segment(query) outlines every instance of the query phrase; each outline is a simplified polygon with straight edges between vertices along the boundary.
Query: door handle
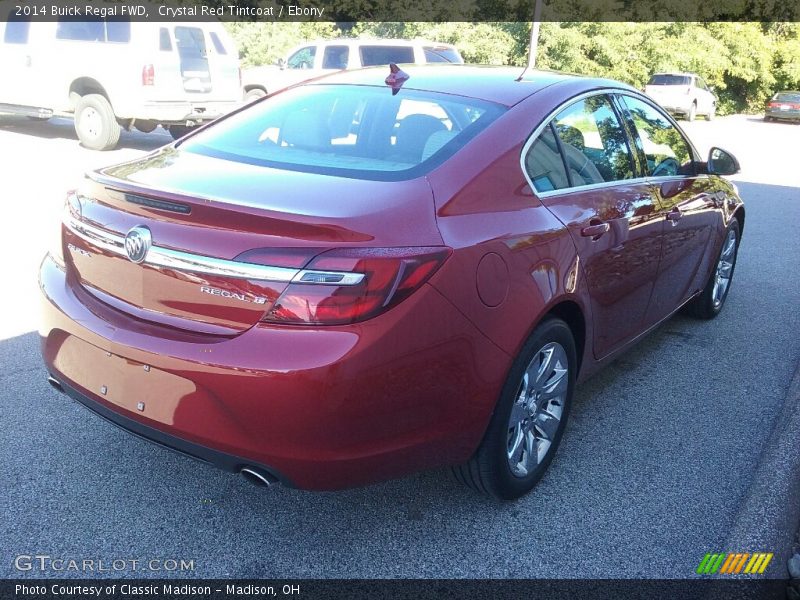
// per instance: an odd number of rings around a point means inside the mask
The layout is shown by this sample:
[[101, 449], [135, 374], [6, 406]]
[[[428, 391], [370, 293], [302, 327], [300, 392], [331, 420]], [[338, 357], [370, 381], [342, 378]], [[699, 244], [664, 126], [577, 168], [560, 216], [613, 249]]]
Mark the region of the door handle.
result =
[[678, 221], [682, 218], [683, 214], [679, 208], [675, 207], [666, 214], [666, 219], [671, 222], [673, 226], [676, 225]]
[[606, 222], [594, 222], [594, 219], [591, 224], [581, 229], [581, 235], [585, 237], [590, 237], [595, 240], [610, 230], [610, 225]]

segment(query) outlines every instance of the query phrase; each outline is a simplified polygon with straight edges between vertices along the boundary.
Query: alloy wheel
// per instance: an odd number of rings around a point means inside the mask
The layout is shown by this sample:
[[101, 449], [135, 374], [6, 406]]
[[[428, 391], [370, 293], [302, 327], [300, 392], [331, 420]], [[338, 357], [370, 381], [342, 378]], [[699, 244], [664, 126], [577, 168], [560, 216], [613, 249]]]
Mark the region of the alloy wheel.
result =
[[728, 231], [716, 268], [715, 275], [715, 280], [712, 295], [712, 301], [715, 308], [720, 307], [726, 296], [730, 283], [733, 271], [736, 253], [737, 237], [735, 231], [732, 229]]
[[509, 417], [507, 445], [508, 464], [513, 474], [518, 477], [525, 477], [534, 470], [542, 462], [549, 451], [556, 437], [561, 421], [569, 385], [569, 365], [565, 349], [558, 342], [550, 342], [535, 353], [524, 373]]

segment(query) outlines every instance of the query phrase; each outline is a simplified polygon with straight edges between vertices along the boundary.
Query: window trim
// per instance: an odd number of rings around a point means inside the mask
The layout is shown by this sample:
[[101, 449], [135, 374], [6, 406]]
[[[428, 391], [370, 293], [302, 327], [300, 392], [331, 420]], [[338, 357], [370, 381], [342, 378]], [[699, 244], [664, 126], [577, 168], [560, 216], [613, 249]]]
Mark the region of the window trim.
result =
[[[538, 191], [527, 172], [525, 165], [525, 158], [533, 144], [542, 132], [553, 120], [559, 113], [573, 104], [588, 98], [600, 95], [607, 95], [613, 111], [615, 103], [612, 98], [614, 94], [626, 91], [620, 88], [605, 87], [587, 91], [571, 97], [560, 104], [546, 115], [537, 125], [527, 139], [522, 149], [519, 160], [519, 164], [527, 183], [537, 198], [545, 198], [553, 196], [588, 191], [622, 185], [626, 185], [646, 182], [648, 178], [641, 176], [641, 172], [637, 168], [636, 158], [633, 160], [635, 178], [597, 183], [554, 190]], [[622, 118], [617, 114], [627, 140], [629, 137]], [[632, 159], [634, 154], [629, 145], [629, 150]], [[564, 156], [562, 150], [562, 161]], [[567, 172], [571, 183], [571, 178]]]
[[[564, 109], [574, 103], [587, 98], [603, 94], [612, 96], [617, 95], [627, 95], [644, 101], [663, 112], [642, 94], [623, 88], [604, 87], [583, 92], [571, 97], [560, 104], [546, 115], [536, 126], [524, 144], [519, 159], [519, 165], [525, 180], [535, 196], [540, 199], [563, 195], [619, 186], [658, 182], [659, 184], [669, 180], [669, 178], [675, 179], [701, 176], [695, 167], [695, 175], [691, 176], [684, 175], [659, 177], [643, 176], [641, 170], [637, 170], [638, 177], [623, 180], [591, 184], [555, 190], [538, 191], [529, 176], [525, 167], [525, 158], [531, 147], [546, 126]], [[701, 162], [697, 159], [699, 155], [694, 147], [672, 117], [667, 115], [669, 122], [678, 129], [691, 150], [694, 163]]]
[[[626, 95], [643, 102], [649, 105], [665, 118], [678, 132], [688, 147], [691, 155], [693, 173], [690, 175], [669, 175], [659, 176], [647, 175], [644, 170], [640, 171], [648, 180], [653, 181], [662, 182], [672, 178], [679, 178], [696, 177], [701, 174], [698, 172], [697, 165], [700, 161], [698, 152], [689, 139], [677, 123], [675, 119], [654, 102], [645, 97], [625, 91], [620, 91], [617, 95], [622, 96]], [[621, 102], [621, 107], [625, 115], [626, 120], [629, 120], [632, 127], [631, 135], [634, 135], [637, 142], [637, 149], [644, 154], [642, 141], [626, 103]], [[642, 156], [645, 160], [642, 166], [646, 163], [646, 156]]]

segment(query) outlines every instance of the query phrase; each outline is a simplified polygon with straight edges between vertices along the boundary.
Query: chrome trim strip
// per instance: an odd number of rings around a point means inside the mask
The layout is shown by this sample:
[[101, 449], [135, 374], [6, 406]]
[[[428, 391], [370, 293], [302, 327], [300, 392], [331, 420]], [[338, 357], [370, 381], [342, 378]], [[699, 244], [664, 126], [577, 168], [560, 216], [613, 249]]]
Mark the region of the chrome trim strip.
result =
[[[362, 273], [309, 270], [263, 265], [216, 258], [155, 246], [151, 246], [142, 263], [150, 266], [224, 277], [285, 283], [296, 282], [314, 285], [331, 285], [350, 286], [359, 284], [366, 276]], [[65, 220], [65, 224], [69, 230], [86, 241], [102, 249], [127, 259], [125, 248], [125, 236], [102, 229], [68, 216]]]

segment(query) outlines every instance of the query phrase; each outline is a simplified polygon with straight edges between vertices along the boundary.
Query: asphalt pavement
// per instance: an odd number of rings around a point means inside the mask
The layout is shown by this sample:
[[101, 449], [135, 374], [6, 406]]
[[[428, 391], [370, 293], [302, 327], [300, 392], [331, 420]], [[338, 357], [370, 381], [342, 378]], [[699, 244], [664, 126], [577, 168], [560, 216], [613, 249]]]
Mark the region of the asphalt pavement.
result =
[[[161, 449], [114, 428], [50, 388], [38, 352], [35, 274], [66, 189], [77, 182], [85, 169], [131, 158], [170, 140], [165, 133], [123, 135], [121, 149], [107, 154], [80, 149], [68, 120], [42, 123], [0, 116], [0, 174], [4, 198], [4, 235], [0, 237], [4, 277], [0, 322], [0, 461], [5, 489], [0, 496], [0, 577], [82, 576], [80, 571], [18, 570], [20, 555], [45, 555], [62, 560], [128, 561], [115, 576], [266, 577], [593, 577], [690, 578], [706, 552], [774, 551], [800, 508], [800, 496], [791, 479], [797, 468], [783, 433], [800, 406], [797, 384], [791, 383], [800, 361], [800, 290], [797, 262], [800, 252], [800, 172], [796, 160], [800, 126], [765, 123], [750, 117], [736, 116], [687, 124], [686, 130], [701, 150], [717, 144], [737, 154], [743, 169], [734, 179], [746, 203], [747, 221], [732, 288], [722, 315], [708, 323], [677, 315], [578, 390], [563, 443], [550, 469], [533, 493], [513, 504], [501, 504], [471, 493], [441, 470], [349, 491], [324, 493], [256, 488], [238, 477]], [[742, 526], [777, 485], [784, 499], [762, 514], [764, 528]], [[130, 561], [159, 560], [160, 571], [132, 570]], [[763, 531], [758, 548], [727, 546], [739, 531], [742, 545]], [[168, 571], [169, 560], [193, 561], [191, 571]], [[785, 565], [774, 560], [766, 575], [785, 576]], [[786, 459], [789, 473], [768, 465], [776, 457]], [[789, 519], [771, 534], [771, 519]]]

